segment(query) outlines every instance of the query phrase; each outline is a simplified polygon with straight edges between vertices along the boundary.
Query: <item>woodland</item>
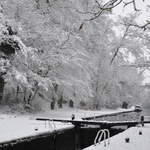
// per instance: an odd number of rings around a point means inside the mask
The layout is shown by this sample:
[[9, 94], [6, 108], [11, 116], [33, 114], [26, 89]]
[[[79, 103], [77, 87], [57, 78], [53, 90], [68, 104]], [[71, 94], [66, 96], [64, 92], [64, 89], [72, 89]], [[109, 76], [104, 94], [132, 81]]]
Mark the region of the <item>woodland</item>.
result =
[[[145, 104], [150, 106], [149, 98], [150, 96], [150, 84], [146, 81], [150, 75], [150, 10], [150, 2], [142, 0], [52, 0], [1, 0], [0, 3], [0, 107], [7, 106], [14, 110], [36, 111], [56, 109], [69, 106], [70, 107], [89, 109], [114, 108], [120, 107], [124, 101], [130, 106], [138, 104], [144, 105]], [[118, 10], [122, 10], [120, 13]]]

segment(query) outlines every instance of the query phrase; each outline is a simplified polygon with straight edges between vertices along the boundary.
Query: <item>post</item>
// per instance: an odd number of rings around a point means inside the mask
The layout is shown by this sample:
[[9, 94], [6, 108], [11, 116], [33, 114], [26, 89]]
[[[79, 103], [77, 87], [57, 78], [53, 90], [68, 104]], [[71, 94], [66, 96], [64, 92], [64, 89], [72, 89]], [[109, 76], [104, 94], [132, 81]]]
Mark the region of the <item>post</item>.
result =
[[4, 86], [5, 83], [3, 78], [1, 76], [0, 78], [0, 104], [2, 102], [3, 98]]
[[79, 125], [75, 125], [75, 150], [80, 150], [80, 137], [79, 139], [80, 135], [79, 137], [80, 131], [80, 126]]
[[142, 114], [141, 119], [141, 124], [143, 128], [144, 125], [144, 116]]

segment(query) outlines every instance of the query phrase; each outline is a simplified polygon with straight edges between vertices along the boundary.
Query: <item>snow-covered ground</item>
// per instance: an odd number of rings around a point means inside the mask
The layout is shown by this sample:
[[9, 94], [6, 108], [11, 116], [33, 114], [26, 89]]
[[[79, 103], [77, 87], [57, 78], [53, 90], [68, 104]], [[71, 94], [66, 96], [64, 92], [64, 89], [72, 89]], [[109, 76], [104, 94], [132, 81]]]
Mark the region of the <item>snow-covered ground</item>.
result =
[[54, 122], [37, 121], [36, 118], [39, 117], [53, 118], [66, 119], [71, 119], [71, 115], [74, 114], [75, 114], [76, 120], [79, 119], [79, 120], [83, 117], [85, 117], [97, 115], [108, 114], [123, 111], [122, 109], [114, 110], [108, 110], [94, 111], [90, 111], [75, 109], [64, 109], [60, 110], [55, 110], [43, 113], [42, 114], [26, 115], [5, 114], [3, 113], [0, 114], [0, 143], [17, 139], [31, 136], [35, 136], [39, 134], [44, 133], [51, 132], [55, 130], [61, 130], [65, 128], [70, 128], [74, 126], [71, 124], [64, 123]]
[[8, 142], [9, 141], [27, 137], [39, 135], [39, 134], [51, 132], [55, 130], [61, 130], [66, 128], [70, 128], [74, 126], [71, 124], [66, 124], [57, 122], [53, 123], [54, 122], [37, 121], [31, 117], [32, 118], [26, 117], [28, 116], [24, 116], [6, 115], [0, 115], [0, 143], [4, 142]]
[[[146, 127], [134, 127], [130, 128], [123, 132], [116, 135], [111, 138], [110, 139], [110, 145], [108, 145], [105, 147], [104, 148], [104, 143], [103, 141], [95, 146], [93, 145], [89, 147], [84, 149], [85, 150], [149, 150], [150, 148], [150, 124], [148, 124], [144, 126]], [[130, 138], [130, 142], [128, 143], [125, 142], [125, 138]], [[139, 131], [142, 131], [142, 135], [139, 135]]]

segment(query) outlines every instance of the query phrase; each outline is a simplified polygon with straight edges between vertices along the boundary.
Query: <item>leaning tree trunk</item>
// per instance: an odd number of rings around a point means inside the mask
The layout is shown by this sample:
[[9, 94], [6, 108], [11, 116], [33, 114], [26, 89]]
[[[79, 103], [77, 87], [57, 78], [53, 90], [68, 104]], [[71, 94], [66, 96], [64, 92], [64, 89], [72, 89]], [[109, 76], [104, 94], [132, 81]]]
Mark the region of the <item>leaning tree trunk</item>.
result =
[[0, 104], [2, 102], [4, 89], [4, 85], [5, 83], [3, 78], [1, 76], [0, 78]]

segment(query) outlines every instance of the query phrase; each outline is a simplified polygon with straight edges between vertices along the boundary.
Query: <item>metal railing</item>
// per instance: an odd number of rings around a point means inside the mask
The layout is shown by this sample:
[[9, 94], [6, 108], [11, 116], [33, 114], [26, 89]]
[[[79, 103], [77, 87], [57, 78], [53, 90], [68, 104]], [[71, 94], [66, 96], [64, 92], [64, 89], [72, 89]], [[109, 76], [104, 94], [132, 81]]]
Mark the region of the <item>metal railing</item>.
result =
[[54, 121], [52, 120], [53, 121], [48, 120], [48, 121], [46, 119], [45, 124], [45, 128], [47, 128], [47, 123], [48, 123], [48, 127], [52, 129], [52, 130], [56, 130], [56, 126]]
[[108, 143], [109, 146], [110, 142], [110, 133], [108, 129], [103, 129], [98, 131], [96, 136], [94, 140], [94, 144], [96, 147], [97, 142], [100, 144], [102, 140], [102, 138], [104, 138], [103, 142], [104, 140], [104, 145], [105, 147]]

